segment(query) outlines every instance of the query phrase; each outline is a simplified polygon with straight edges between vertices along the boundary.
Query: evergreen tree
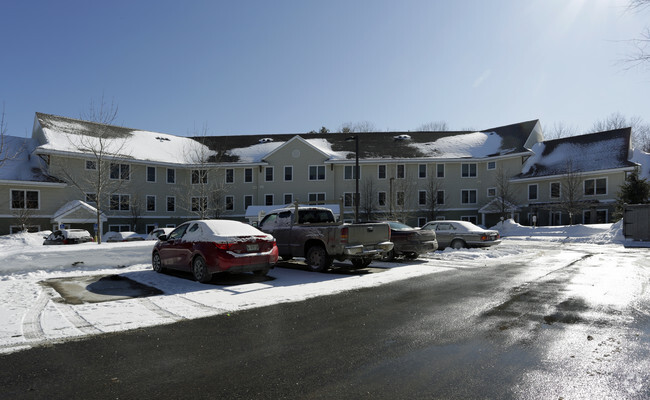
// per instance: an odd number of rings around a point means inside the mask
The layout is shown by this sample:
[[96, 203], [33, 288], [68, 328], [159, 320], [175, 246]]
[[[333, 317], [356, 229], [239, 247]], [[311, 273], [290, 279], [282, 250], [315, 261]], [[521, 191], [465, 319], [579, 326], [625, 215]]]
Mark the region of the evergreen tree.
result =
[[621, 187], [617, 200], [616, 210], [613, 216], [614, 220], [618, 220], [622, 218], [625, 204], [645, 204], [650, 202], [650, 185], [645, 178], [640, 177], [638, 169], [636, 169], [627, 176], [625, 182]]

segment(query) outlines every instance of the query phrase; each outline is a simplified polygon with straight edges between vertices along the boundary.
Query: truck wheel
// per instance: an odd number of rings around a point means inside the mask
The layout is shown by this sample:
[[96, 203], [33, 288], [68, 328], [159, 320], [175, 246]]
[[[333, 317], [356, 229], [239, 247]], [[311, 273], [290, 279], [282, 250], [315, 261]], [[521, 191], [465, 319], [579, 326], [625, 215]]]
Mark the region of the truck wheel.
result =
[[396, 255], [394, 249], [391, 249], [391, 250], [385, 253], [383, 253], [382, 257], [382, 261], [394, 261], [396, 257]]
[[330, 267], [332, 263], [332, 259], [327, 253], [324, 247], [317, 245], [309, 248], [307, 252], [305, 260], [310, 270], [316, 272], [325, 272]]
[[355, 268], [364, 268], [370, 265], [373, 259], [369, 258], [354, 258], [353, 260], [352, 258], [352, 263]]

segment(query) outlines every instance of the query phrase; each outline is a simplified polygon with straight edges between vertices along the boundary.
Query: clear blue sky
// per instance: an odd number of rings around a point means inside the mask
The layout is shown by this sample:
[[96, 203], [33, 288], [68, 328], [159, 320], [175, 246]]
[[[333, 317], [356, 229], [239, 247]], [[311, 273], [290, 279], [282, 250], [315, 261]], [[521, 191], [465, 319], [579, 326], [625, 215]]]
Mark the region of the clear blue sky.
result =
[[35, 111], [76, 118], [103, 94], [119, 106], [117, 125], [186, 136], [206, 125], [209, 134], [300, 133], [325, 127], [336, 130], [345, 122], [371, 121], [378, 130], [412, 130], [429, 121], [445, 121], [451, 129], [483, 129], [538, 118], [546, 128], [560, 122], [586, 132], [593, 123], [617, 111], [627, 117], [637, 116], [650, 123], [650, 68], [629, 70], [621, 61], [632, 49], [626, 40], [637, 38], [650, 22], [650, 9], [636, 14], [626, 11], [627, 0], [383, 0], [137, 1], [56, 1], [2, 0], [0, 11], [0, 102], [4, 102], [9, 135], [30, 136]]

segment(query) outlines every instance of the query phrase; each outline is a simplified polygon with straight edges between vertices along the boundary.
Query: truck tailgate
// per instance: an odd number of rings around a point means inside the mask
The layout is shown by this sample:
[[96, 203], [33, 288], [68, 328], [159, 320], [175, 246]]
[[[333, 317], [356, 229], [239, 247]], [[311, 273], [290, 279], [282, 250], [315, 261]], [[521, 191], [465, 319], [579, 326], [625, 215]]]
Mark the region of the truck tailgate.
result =
[[390, 226], [385, 223], [365, 223], [363, 224], [346, 224], [348, 231], [348, 245], [374, 245], [390, 240]]

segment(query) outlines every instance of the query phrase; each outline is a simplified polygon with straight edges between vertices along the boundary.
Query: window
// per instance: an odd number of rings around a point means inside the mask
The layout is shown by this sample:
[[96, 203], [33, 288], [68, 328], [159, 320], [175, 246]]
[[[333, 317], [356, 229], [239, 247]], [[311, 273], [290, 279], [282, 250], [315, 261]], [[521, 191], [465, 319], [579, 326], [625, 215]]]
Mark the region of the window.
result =
[[202, 169], [200, 170], [191, 170], [191, 183], [194, 184], [207, 184], [207, 170]]
[[474, 188], [470, 190], [462, 190], [461, 193], [461, 204], [476, 204], [477, 202], [477, 192]]
[[436, 177], [439, 178], [444, 178], [445, 176], [445, 165], [443, 164], [437, 164], [436, 167]]
[[445, 203], [445, 192], [442, 190], [440, 190], [436, 192], [436, 204], [440, 205], [444, 205]]
[[538, 185], [536, 184], [529, 184], [528, 187], [528, 200], [537, 200], [538, 198]]
[[11, 190], [11, 209], [25, 209], [34, 210], [39, 209], [39, 198], [40, 196], [39, 191], [25, 190]]
[[114, 194], [110, 196], [109, 209], [115, 211], [130, 211], [130, 195], [120, 194]]
[[403, 164], [398, 164], [397, 167], [396, 177], [399, 179], [404, 179], [405, 177], [405, 165]]
[[386, 165], [378, 165], [378, 179], [386, 179]]
[[167, 211], [170, 212], [174, 212], [175, 210], [175, 197], [173, 196], [167, 196], [166, 200], [167, 202]]
[[266, 206], [270, 206], [274, 205], [274, 195], [272, 194], [267, 194], [263, 197], [265, 197], [265, 204]]
[[557, 199], [561, 197], [561, 186], [560, 182], [554, 182], [550, 183], [550, 197], [554, 199]]
[[487, 196], [490, 197], [495, 197], [497, 193], [497, 189], [494, 187], [489, 187], [491, 188], [487, 188]]
[[226, 195], [228, 196], [225, 196], [225, 210], [228, 211], [233, 211], [234, 209], [234, 196], [230, 195]]
[[284, 181], [292, 181], [293, 179], [293, 167], [291, 166], [285, 166], [284, 169]]
[[475, 163], [463, 163], [465, 164], [461, 164], [461, 176], [464, 178], [469, 178], [476, 177], [477, 175], [477, 164]]
[[156, 169], [157, 168], [148, 166], [146, 170], [146, 181], [149, 182], [156, 182]]
[[293, 194], [291, 193], [287, 193], [283, 195], [284, 200], [284, 204], [287, 205], [293, 203]]
[[247, 183], [252, 183], [253, 181], [253, 172], [252, 168], [246, 168], [244, 171], [244, 182]]
[[386, 192], [378, 192], [378, 205], [381, 206], [386, 206], [386, 201], [387, 195], [386, 197]]
[[167, 171], [167, 183], [170, 184], [174, 184], [175, 182], [175, 169], [172, 169], [168, 168]]
[[[583, 210], [583, 224], [600, 224], [608, 222], [608, 209], [599, 209], [601, 210], [596, 210], [592, 214], [592, 210]], [[596, 218], [594, 221], [592, 217]]]
[[244, 198], [244, 208], [245, 210], [250, 206], [253, 204], [253, 196], [251, 195], [245, 195]]
[[88, 170], [96, 170], [97, 168], [97, 166], [96, 161], [92, 160], [86, 160], [85, 163], [85, 169]]
[[418, 204], [421, 205], [426, 205], [427, 203], [427, 192], [422, 190], [421, 189], [418, 193]]
[[461, 220], [469, 222], [473, 224], [477, 224], [478, 223], [477, 216], [461, 216]]
[[355, 168], [356, 170], [356, 165], [351, 165], [353, 166], [345, 166], [344, 169], [344, 179], [348, 180], [355, 179], [356, 179]]
[[596, 179], [586, 179], [584, 182], [584, 195], [602, 195], [607, 194], [607, 178], [598, 178]]
[[494, 161], [489, 161], [487, 164], [487, 169], [490, 170], [495, 170], [496, 168], [496, 162]]
[[197, 197], [192, 197], [191, 200], [191, 211], [196, 212], [203, 212], [207, 210], [208, 206], [207, 197], [205, 196], [201, 196]]
[[119, 180], [130, 180], [130, 164], [124, 164], [110, 163], [110, 179]]
[[395, 194], [397, 195], [396, 202], [396, 204], [399, 206], [404, 206], [405, 202], [405, 192], [403, 191], [399, 191]]
[[266, 182], [270, 182], [274, 181], [274, 171], [273, 167], [269, 166], [267, 167], [265, 167], [265, 180]]
[[355, 205], [354, 198], [354, 193], [347, 192], [343, 194], [344, 196], [344, 207], [352, 207]]
[[85, 202], [88, 203], [94, 203], [96, 206], [97, 202], [97, 197], [96, 193], [85, 193]]
[[325, 204], [326, 194], [324, 193], [309, 193], [308, 196], [310, 204]]
[[156, 196], [154, 195], [147, 195], [146, 198], [146, 210], [149, 211], [156, 211]]
[[312, 181], [321, 180], [325, 180], [325, 167], [326, 166], [323, 165], [319, 166], [309, 166], [309, 180]]
[[229, 168], [225, 170], [225, 183], [234, 183], [234, 169]]
[[419, 164], [418, 167], [418, 177], [421, 178], [426, 178], [427, 176], [427, 168], [426, 164]]
[[418, 217], [418, 227], [422, 227], [423, 226], [427, 223], [427, 218], [425, 217]]
[[111, 224], [113, 225], [109, 225], [109, 231], [112, 232], [122, 232], [131, 231], [131, 226], [127, 224]]

